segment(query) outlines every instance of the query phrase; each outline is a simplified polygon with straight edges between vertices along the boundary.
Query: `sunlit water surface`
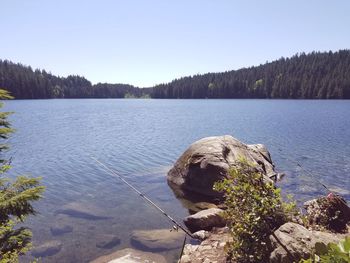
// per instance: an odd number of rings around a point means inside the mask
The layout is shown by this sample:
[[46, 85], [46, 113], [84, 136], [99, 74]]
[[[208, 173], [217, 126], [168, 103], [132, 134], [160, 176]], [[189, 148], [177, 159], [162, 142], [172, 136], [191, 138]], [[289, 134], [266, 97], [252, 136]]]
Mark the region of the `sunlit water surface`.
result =
[[[64, 245], [59, 253], [45, 258], [43, 262], [85, 262], [126, 247], [131, 247], [130, 238], [132, 230], [167, 228], [173, 227], [165, 218], [117, 179], [108, 174], [90, 158], [94, 156], [117, 171], [180, 222], [189, 213], [175, 197], [166, 182], [166, 172], [186, 148], [193, 142], [203, 137], [217, 135], [231, 135], [246, 143], [263, 143], [268, 147], [278, 170], [286, 173], [285, 178], [278, 184], [284, 189], [284, 193], [292, 193], [299, 202], [326, 193], [320, 182], [349, 199], [350, 179], [350, 101], [243, 100], [144, 100], [87, 99], [83, 100], [38, 100], [6, 101], [5, 110], [14, 111], [11, 121], [17, 131], [9, 141], [11, 148], [7, 155], [13, 157], [11, 175], [24, 174], [43, 177], [42, 183], [47, 187], [44, 198], [35, 205], [40, 214], [27, 221], [34, 233], [33, 244], [38, 245], [50, 240], [59, 240]], [[72, 203], [97, 211], [107, 219], [95, 220], [64, 215], [57, 213], [62, 207]], [[122, 239], [120, 244], [110, 249], [98, 248], [96, 244], [112, 233]], [[54, 237], [49, 229], [60, 222], [72, 226], [74, 231]], [[161, 252], [171, 263], [179, 255], [180, 249]]]

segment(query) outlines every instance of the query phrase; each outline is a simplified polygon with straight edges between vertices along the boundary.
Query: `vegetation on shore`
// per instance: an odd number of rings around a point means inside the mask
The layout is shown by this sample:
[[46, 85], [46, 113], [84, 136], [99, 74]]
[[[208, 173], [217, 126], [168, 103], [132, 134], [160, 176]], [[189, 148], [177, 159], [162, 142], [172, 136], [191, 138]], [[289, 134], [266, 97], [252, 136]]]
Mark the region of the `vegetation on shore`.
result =
[[245, 159], [241, 159], [240, 166], [231, 170], [229, 178], [215, 183], [214, 189], [224, 193], [226, 209], [225, 214], [233, 241], [227, 245], [228, 258], [234, 262], [242, 263], [269, 262], [269, 258], [271, 251], [269, 239], [270, 235], [280, 226], [297, 214], [296, 206], [295, 202], [285, 203], [282, 199], [280, 190], [271, 183], [264, 181], [263, 176], [253, 165], [248, 163]]
[[[9, 159], [7, 160], [0, 156], [0, 263], [9, 263], [18, 262], [19, 256], [24, 254], [30, 249], [32, 232], [27, 228], [18, 224], [22, 224], [29, 215], [35, 215], [36, 213], [31, 203], [41, 198], [45, 187], [39, 185], [40, 181], [40, 178], [31, 178], [24, 176], [19, 176], [15, 179], [4, 177], [4, 174], [11, 168]], [[9, 112], [0, 112], [0, 137], [3, 142], [0, 145], [0, 154], [4, 152], [7, 148], [6, 141], [13, 130], [7, 119]], [[7, 91], [0, 89], [0, 99], [8, 99], [12, 98]]]
[[326, 247], [326, 245], [322, 243], [316, 243], [314, 250], [310, 258], [305, 260], [301, 260], [300, 263], [349, 263], [350, 261], [350, 237], [346, 237], [345, 239], [340, 241], [338, 244], [333, 243], [329, 243]]
[[[335, 211], [339, 206], [338, 202], [342, 201], [341, 197], [331, 194], [326, 198], [317, 199], [322, 205], [320, 209], [326, 214], [322, 215], [319, 222], [313, 222], [313, 218], [302, 214], [297, 210], [296, 203], [292, 201], [288, 202], [284, 202], [282, 198], [280, 189], [276, 188], [273, 183], [265, 181], [262, 174], [252, 164], [248, 163], [245, 159], [241, 159], [239, 167], [232, 168], [228, 178], [215, 183], [214, 189], [224, 194], [224, 203], [227, 208], [224, 213], [225, 218], [226, 218], [232, 239], [226, 246], [228, 262], [249, 263], [269, 262], [270, 256], [272, 249], [270, 241], [271, 234], [278, 241], [277, 237], [273, 232], [286, 222], [301, 222], [306, 226], [311, 226], [325, 227], [325, 230], [336, 231], [336, 233], [343, 232], [347, 222], [343, 226], [344, 215], [341, 210]], [[317, 262], [334, 263], [332, 262], [345, 263], [350, 262], [350, 237], [347, 237], [337, 244], [333, 243], [326, 244], [318, 242], [312, 250], [309, 259], [301, 259], [300, 263]], [[291, 260], [294, 257], [286, 246], [285, 248]], [[343, 228], [334, 228], [335, 225], [339, 225]]]
[[350, 99], [350, 50], [341, 50], [336, 52], [317, 52], [297, 54], [289, 58], [281, 58], [272, 62], [267, 62], [262, 65], [219, 73], [210, 73], [185, 77], [178, 79], [166, 84], [162, 84], [149, 88], [140, 88], [125, 84], [116, 84], [100, 83], [93, 85], [84, 77], [73, 75], [66, 77], [60, 77], [39, 69], [34, 70], [30, 67], [4, 60], [0, 60], [0, 86], [4, 87], [18, 99], [74, 98], [128, 98], [133, 97], [138, 98], [142, 97], [161, 98], [183, 98], [187, 99], [210, 98], [254, 98], [299, 99]]

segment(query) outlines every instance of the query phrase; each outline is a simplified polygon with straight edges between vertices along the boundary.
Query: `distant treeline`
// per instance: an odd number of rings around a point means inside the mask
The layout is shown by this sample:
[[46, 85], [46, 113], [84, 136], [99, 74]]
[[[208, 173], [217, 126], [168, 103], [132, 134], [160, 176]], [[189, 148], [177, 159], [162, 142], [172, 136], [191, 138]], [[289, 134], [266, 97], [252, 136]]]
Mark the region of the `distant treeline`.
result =
[[153, 88], [152, 97], [157, 98], [281, 98], [304, 99], [333, 99], [350, 98], [350, 50], [342, 50], [337, 52], [313, 52], [309, 54], [298, 54], [290, 58], [282, 58], [273, 62], [258, 66], [220, 73], [211, 73], [178, 79], [168, 84], [159, 85]]
[[150, 93], [148, 89], [140, 89], [128, 84], [117, 84], [99, 83], [95, 85], [83, 77], [75, 75], [71, 75], [67, 77], [59, 77], [45, 71], [37, 69], [33, 70], [31, 67], [20, 64], [16, 64], [6, 60], [0, 60], [0, 87], [7, 90], [17, 99], [35, 99], [58, 98], [111, 98], [138, 97], [145, 96]]
[[10, 91], [12, 95], [19, 99], [62, 98], [113, 98], [136, 97], [169, 98], [273, 98], [310, 99], [350, 99], [350, 50], [341, 50], [337, 52], [313, 52], [308, 54], [302, 53], [289, 58], [282, 58], [276, 61], [253, 67], [219, 73], [210, 73], [177, 79], [169, 83], [158, 85], [152, 88], [144, 89], [125, 84], [99, 84], [93, 85], [83, 77], [78, 76], [58, 77], [43, 70], [34, 70], [30, 67], [6, 61], [0, 61], [0, 86]]

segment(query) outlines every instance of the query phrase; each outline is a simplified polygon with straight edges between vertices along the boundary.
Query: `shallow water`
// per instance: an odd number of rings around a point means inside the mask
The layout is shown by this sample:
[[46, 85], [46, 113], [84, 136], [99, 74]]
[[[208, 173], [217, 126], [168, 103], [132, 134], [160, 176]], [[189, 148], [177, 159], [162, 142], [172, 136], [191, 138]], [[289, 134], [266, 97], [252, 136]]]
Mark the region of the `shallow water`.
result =
[[[278, 170], [287, 174], [279, 184], [286, 193], [292, 193], [299, 202], [326, 193], [318, 180], [350, 200], [350, 117], [350, 101], [240, 100], [148, 100], [87, 99], [83, 100], [36, 100], [6, 101], [5, 110], [16, 112], [10, 119], [17, 130], [9, 141], [11, 149], [8, 153], [13, 159], [11, 175], [26, 174], [43, 177], [43, 183], [47, 188], [44, 199], [35, 205], [40, 214], [27, 221], [34, 233], [34, 246], [49, 240], [61, 240], [64, 246], [56, 255], [44, 258], [44, 262], [84, 262], [125, 247], [131, 247], [130, 237], [132, 230], [143, 229], [171, 228], [171, 224], [162, 216], [116, 178], [108, 174], [91, 159], [91, 154], [117, 171], [177, 219], [181, 221], [189, 213], [174, 196], [166, 182], [166, 172], [186, 148], [194, 141], [207, 136], [230, 134], [246, 143], [262, 143], [268, 146]], [[99, 220], [70, 216], [57, 212], [72, 201], [76, 205], [93, 211], [108, 218]], [[98, 248], [95, 243], [112, 234], [121, 238], [121, 244], [111, 249]], [[71, 224], [73, 232], [54, 237], [49, 229], [58, 223]], [[180, 249], [162, 252], [170, 262], [180, 253]]]

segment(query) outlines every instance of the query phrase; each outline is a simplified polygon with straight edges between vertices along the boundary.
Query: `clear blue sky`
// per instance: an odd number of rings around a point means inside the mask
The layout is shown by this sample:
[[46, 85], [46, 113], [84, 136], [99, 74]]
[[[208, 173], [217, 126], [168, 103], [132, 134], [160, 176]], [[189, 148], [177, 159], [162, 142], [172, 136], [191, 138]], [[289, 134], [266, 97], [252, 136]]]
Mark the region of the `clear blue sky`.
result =
[[0, 0], [0, 58], [10, 60], [46, 70], [58, 75], [65, 76], [72, 74], [82, 75], [93, 82], [128, 83], [143, 87], [170, 81], [175, 78], [200, 73], [224, 71], [259, 64], [282, 57], [287, 57], [299, 52], [334, 50], [350, 48], [350, 0], [325, 1], [321, 0], [264, 0], [249, 1], [217, 0], [80, 0]]

